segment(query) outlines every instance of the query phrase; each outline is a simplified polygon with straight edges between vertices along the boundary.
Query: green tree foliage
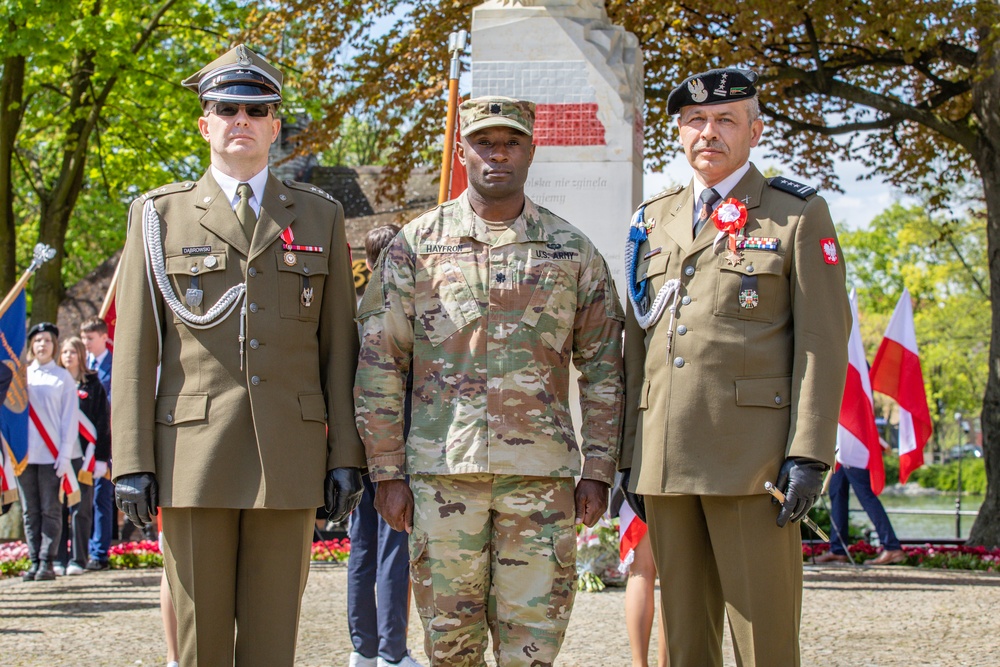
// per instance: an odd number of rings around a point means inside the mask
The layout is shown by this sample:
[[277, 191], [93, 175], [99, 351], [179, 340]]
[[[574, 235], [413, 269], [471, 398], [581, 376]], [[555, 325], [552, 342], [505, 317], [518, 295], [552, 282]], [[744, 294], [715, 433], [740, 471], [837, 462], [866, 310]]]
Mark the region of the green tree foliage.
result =
[[0, 46], [0, 94], [3, 129], [0, 133], [0, 190], [7, 199], [0, 204], [0, 287], [9, 288], [16, 276], [16, 266], [25, 266], [30, 247], [40, 241], [57, 248], [57, 255], [36, 274], [32, 294], [32, 319], [54, 319], [66, 282], [73, 282], [120, 247], [124, 237], [126, 203], [144, 190], [167, 181], [196, 177], [203, 169], [207, 152], [193, 122], [199, 112], [197, 98], [178, 84], [229, 46], [235, 34], [236, 1], [162, 0], [152, 3], [100, 0], [79, 2], [0, 0], [5, 30]]
[[[979, 411], [988, 373], [990, 303], [984, 287], [988, 279], [986, 265], [986, 221], [983, 215], [973, 213], [961, 218], [951, 218], [942, 213], [932, 215], [926, 207], [894, 204], [863, 230], [839, 230], [849, 274], [848, 284], [857, 289], [863, 341], [869, 362], [873, 359], [904, 286], [909, 289], [913, 302], [915, 326], [928, 400], [935, 426], [935, 443], [953, 443], [957, 437], [953, 413], [976, 415]], [[876, 411], [888, 415], [892, 401], [876, 393]]]

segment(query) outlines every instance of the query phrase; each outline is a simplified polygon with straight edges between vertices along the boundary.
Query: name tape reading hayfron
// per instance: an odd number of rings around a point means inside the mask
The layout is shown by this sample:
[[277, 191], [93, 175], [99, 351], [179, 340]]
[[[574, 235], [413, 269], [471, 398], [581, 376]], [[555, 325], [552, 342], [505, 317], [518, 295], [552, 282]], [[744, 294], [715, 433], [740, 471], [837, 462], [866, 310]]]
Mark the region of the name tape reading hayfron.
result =
[[419, 247], [419, 254], [441, 254], [464, 253], [472, 252], [472, 245], [468, 243], [451, 245], [447, 244], [425, 244]]

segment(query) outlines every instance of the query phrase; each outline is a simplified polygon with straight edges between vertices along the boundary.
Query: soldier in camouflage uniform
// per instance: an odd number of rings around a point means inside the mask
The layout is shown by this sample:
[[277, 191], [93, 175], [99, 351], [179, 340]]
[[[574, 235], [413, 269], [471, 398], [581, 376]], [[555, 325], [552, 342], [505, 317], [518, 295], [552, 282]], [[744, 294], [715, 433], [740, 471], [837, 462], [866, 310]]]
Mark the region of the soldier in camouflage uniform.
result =
[[[623, 384], [621, 337], [624, 316], [604, 259], [581, 231], [524, 197], [524, 185], [533, 154], [534, 104], [507, 98], [478, 98], [462, 104], [460, 158], [469, 172], [469, 191], [408, 223], [381, 256], [359, 309], [363, 337], [355, 390], [357, 424], [365, 443], [372, 480], [378, 482], [375, 506], [394, 529], [408, 531], [414, 597], [426, 632], [426, 650], [432, 665], [483, 666], [488, 628], [498, 666], [552, 666], [563, 640], [575, 593], [575, 518], [592, 526], [605, 510], [619, 450]], [[570, 361], [581, 373], [582, 444], [577, 443], [569, 411]], [[405, 445], [402, 433], [405, 377], [413, 372], [412, 423]]]

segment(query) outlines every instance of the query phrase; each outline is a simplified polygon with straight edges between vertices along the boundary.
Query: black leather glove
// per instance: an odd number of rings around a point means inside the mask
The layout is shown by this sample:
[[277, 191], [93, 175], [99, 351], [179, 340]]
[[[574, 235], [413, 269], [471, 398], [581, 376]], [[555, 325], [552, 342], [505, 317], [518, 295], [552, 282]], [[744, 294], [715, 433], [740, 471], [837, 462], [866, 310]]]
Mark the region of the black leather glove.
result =
[[140, 528], [153, 524], [157, 513], [158, 499], [158, 487], [155, 475], [151, 473], [124, 474], [115, 481], [115, 498], [117, 507], [136, 526]]
[[[778, 527], [784, 527], [788, 521], [798, 522], [805, 516], [818, 499], [822, 491], [824, 480], [824, 475], [829, 468], [826, 464], [816, 460], [803, 457], [789, 457], [784, 461], [778, 475], [775, 486], [784, 493], [785, 499], [776, 521]], [[772, 502], [778, 502], [772, 498]]]
[[328, 515], [328, 520], [333, 523], [341, 523], [355, 509], [360, 502], [364, 490], [360, 468], [352, 467], [334, 468], [328, 471], [324, 486], [324, 508]]
[[620, 482], [620, 487], [625, 500], [636, 515], [645, 523], [646, 521], [646, 514], [644, 500], [642, 496], [629, 491], [630, 478], [631, 468], [622, 470]]
[[8, 512], [9, 512], [13, 504], [12, 501], [11, 503], [3, 504], [0, 508], [0, 517]]

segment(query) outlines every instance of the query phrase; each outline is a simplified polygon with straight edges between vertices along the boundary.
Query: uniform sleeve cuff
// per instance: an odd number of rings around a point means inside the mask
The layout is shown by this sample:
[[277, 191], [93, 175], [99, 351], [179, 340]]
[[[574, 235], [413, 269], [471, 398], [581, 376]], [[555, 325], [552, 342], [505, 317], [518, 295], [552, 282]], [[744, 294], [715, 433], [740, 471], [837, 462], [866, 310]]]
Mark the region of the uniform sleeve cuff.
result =
[[613, 484], [616, 470], [616, 464], [613, 460], [593, 458], [585, 458], [582, 474], [582, 478], [600, 481], [610, 485]]
[[368, 460], [368, 468], [371, 482], [377, 482], [389, 480], [403, 480], [406, 478], [405, 465], [405, 454], [396, 454], [383, 456]]

